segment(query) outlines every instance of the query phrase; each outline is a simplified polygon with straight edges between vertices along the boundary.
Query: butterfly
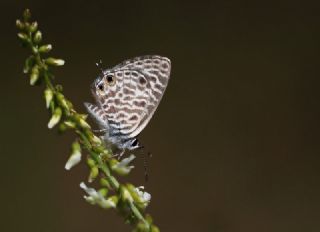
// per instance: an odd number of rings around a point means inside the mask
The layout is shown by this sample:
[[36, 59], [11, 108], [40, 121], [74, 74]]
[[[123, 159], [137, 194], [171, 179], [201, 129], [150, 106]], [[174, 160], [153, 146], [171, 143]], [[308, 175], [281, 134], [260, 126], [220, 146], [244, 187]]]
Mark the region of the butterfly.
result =
[[138, 141], [137, 137], [149, 122], [158, 106], [168, 84], [171, 68], [171, 62], [168, 58], [156, 55], [150, 55], [146, 56], [141, 56], [126, 60], [110, 69], [101, 70], [102, 72], [91, 85], [91, 91], [97, 104], [85, 103], [88, 112], [95, 120], [104, 134], [103, 139], [108, 143], [123, 151], [126, 150], [133, 150], [141, 147]]

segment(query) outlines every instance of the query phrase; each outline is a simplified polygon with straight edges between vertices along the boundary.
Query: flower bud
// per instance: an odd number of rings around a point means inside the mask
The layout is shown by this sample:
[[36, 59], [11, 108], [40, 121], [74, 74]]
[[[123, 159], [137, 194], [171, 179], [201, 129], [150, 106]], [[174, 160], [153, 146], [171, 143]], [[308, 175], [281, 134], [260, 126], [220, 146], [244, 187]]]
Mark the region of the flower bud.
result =
[[28, 36], [24, 33], [19, 33], [17, 34], [21, 41], [24, 42], [28, 42]]
[[76, 126], [76, 124], [74, 122], [70, 121], [64, 121], [64, 125], [65, 124], [67, 128], [75, 128]]
[[153, 232], [150, 226], [150, 224], [144, 221], [139, 221], [139, 224], [138, 222], [134, 231], [136, 232], [140, 231], [138, 232]]
[[38, 23], [36, 22], [35, 22], [31, 23], [31, 25], [29, 27], [30, 32], [35, 32], [36, 31], [38, 27]]
[[63, 90], [63, 86], [59, 84], [58, 83], [55, 87], [58, 92], [62, 92]]
[[101, 143], [101, 139], [94, 135], [93, 135], [90, 137], [92, 142], [97, 145], [100, 145]]
[[101, 188], [98, 192], [104, 197], [106, 197], [108, 193], [108, 189], [106, 188]]
[[62, 111], [60, 107], [57, 107], [54, 111], [52, 116], [48, 124], [48, 128], [50, 129], [54, 127], [57, 123], [59, 123], [60, 120], [62, 115]]
[[50, 103], [50, 107], [49, 107], [51, 112], [53, 112], [57, 104], [56, 105], [55, 101], [51, 101]]
[[29, 9], [25, 9], [23, 13], [23, 17], [24, 21], [28, 21], [31, 17], [31, 13]]
[[51, 89], [47, 88], [44, 92], [44, 95], [46, 103], [46, 108], [49, 108], [50, 106], [50, 102], [52, 101], [53, 97], [53, 91]]
[[74, 142], [72, 145], [72, 151], [71, 155], [68, 160], [65, 166], [65, 169], [68, 170], [69, 170], [76, 165], [81, 161], [81, 148], [79, 143], [78, 142]]
[[18, 18], [16, 21], [16, 26], [19, 30], [23, 30], [25, 27], [24, 23], [22, 23]]
[[39, 78], [39, 69], [37, 65], [36, 65], [32, 68], [30, 78], [30, 85], [34, 85], [36, 83]]
[[107, 187], [109, 190], [111, 188], [110, 184], [108, 180], [104, 178], [101, 178], [100, 181], [100, 185], [104, 187]]
[[98, 205], [103, 208], [106, 209], [111, 208], [115, 208], [116, 206], [117, 201], [118, 203], [118, 198], [116, 196], [112, 196], [114, 197], [111, 197], [106, 200], [105, 199], [101, 201], [98, 202]]
[[41, 53], [47, 53], [52, 50], [52, 45], [51, 44], [48, 44], [40, 46], [39, 50], [37, 50]]
[[39, 31], [38, 30], [35, 34], [33, 39], [34, 43], [39, 44], [41, 42], [42, 38], [42, 33]]
[[122, 199], [127, 202], [133, 202], [133, 199], [130, 193], [125, 186], [121, 186], [120, 189]]
[[151, 232], [160, 232], [159, 228], [157, 226], [153, 225], [151, 227]]
[[58, 132], [61, 133], [65, 132], [67, 129], [66, 125], [64, 123], [60, 123], [59, 125]]
[[111, 169], [117, 173], [117, 174], [121, 175], [125, 175], [129, 173], [134, 167], [135, 166], [128, 166], [131, 161], [135, 159], [135, 157], [132, 153], [129, 157], [123, 159], [119, 162], [113, 158], [110, 162]]
[[89, 124], [82, 118], [79, 119], [80, 126], [86, 129], [90, 129], [91, 128]]
[[99, 174], [99, 170], [98, 167], [94, 166], [95, 167], [92, 167], [89, 175], [88, 182], [90, 183], [94, 181], [98, 175]]
[[92, 167], [96, 166], [95, 161], [93, 159], [89, 158], [87, 160], [87, 164], [90, 168], [94, 168]]
[[150, 214], [146, 214], [145, 217], [146, 221], [150, 224], [154, 223], [153, 222], [153, 220]]
[[65, 98], [63, 94], [58, 92], [57, 94], [56, 92], [56, 96], [57, 100], [62, 107], [66, 109], [69, 109], [69, 107]]
[[[100, 154], [101, 160], [104, 162], [106, 162], [112, 158], [110, 154], [109, 153], [105, 151], [105, 147], [103, 146], [95, 146], [95, 148], [96, 152]], [[99, 143], [98, 145], [100, 145]]]
[[115, 196], [112, 196], [107, 199], [108, 201], [114, 203], [111, 205], [114, 205], [114, 208], [116, 206], [119, 200], [118, 196], [114, 195]]
[[66, 103], [69, 109], [72, 109], [73, 107], [72, 103], [70, 101], [66, 100]]
[[58, 59], [50, 57], [45, 60], [46, 64], [56, 66], [60, 66], [64, 65], [65, 61], [61, 59]]
[[34, 58], [35, 57], [31, 56], [29, 57], [25, 60], [25, 64], [24, 65], [23, 71], [25, 74], [30, 72], [30, 70], [31, 70], [34, 63]]
[[[62, 103], [61, 102], [65, 100], [65, 98], [63, 94], [59, 92], [57, 92], [56, 97], [58, 101], [58, 102]], [[66, 105], [66, 103], [62, 104], [65, 105]], [[56, 90], [59, 91], [61, 90]]]

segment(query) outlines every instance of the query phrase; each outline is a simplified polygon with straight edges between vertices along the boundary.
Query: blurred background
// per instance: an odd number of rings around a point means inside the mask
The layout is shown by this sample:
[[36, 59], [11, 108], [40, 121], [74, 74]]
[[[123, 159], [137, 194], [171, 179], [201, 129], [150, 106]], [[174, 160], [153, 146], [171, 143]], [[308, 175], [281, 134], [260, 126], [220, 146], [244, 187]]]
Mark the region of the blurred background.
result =
[[320, 193], [319, 92], [320, 28], [319, 5], [304, 1], [213, 1], [42, 1], [22, 1], [2, 0], [0, 4], [1, 46], [1, 92], [0, 179], [1, 183], [0, 200], [0, 231], [12, 232], [129, 231], [131, 230], [113, 210], [106, 211], [88, 204], [83, 200], [83, 193], [79, 187], [80, 182], [87, 179], [88, 170], [84, 162], [68, 172], [63, 169], [70, 152], [70, 145], [75, 137], [71, 132], [61, 135], [46, 128], [49, 116], [46, 110], [41, 87], [30, 87], [28, 78], [22, 74], [22, 64], [29, 53], [20, 46], [16, 36], [15, 21], [26, 7], [30, 8], [34, 19], [38, 21], [44, 36], [44, 42], [52, 43], [54, 48], [51, 55], [66, 60], [66, 65], [55, 70], [56, 82], [62, 84], [66, 95], [80, 112], [85, 112], [83, 101], [93, 101], [88, 87], [100, 71], [94, 64], [102, 58], [105, 67], [110, 67], [130, 57], [148, 54], [157, 54], [169, 57], [172, 61], [172, 71], [170, 83], [159, 107], [153, 118], [140, 136], [140, 140], [153, 155], [148, 161], [150, 180], [145, 184], [143, 170], [143, 159], [140, 155], [135, 162], [136, 168], [127, 180], [138, 186], [143, 184], [153, 197], [148, 210], [162, 231], [246, 232], [267, 231], [320, 231]]

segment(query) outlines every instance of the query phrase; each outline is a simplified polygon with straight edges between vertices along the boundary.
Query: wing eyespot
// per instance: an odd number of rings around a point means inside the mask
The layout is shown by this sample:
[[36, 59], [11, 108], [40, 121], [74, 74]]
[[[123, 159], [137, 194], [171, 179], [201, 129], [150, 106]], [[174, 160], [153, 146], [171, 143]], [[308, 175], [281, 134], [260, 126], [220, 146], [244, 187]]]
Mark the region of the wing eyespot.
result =
[[107, 75], [106, 77], [106, 81], [108, 85], [113, 86], [115, 84], [116, 80], [115, 76], [111, 75]]

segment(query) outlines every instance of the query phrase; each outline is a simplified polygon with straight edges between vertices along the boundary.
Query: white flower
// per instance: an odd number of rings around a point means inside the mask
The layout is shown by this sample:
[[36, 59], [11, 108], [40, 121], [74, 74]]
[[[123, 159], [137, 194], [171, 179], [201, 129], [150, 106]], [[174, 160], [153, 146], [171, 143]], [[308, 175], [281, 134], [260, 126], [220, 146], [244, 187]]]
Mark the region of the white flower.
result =
[[147, 193], [149, 192], [141, 191], [144, 190], [144, 186], [138, 186], [140, 187], [136, 187], [135, 189], [137, 193], [143, 202], [144, 202], [144, 203], [146, 207], [149, 202], [150, 202], [151, 198], [151, 194]]
[[85, 200], [92, 204], [97, 204], [101, 206], [103, 208], [115, 208], [116, 206], [114, 202], [110, 199], [106, 199], [102, 196], [103, 195], [95, 190], [95, 189], [87, 187], [83, 181], [82, 183], [81, 181], [80, 186], [88, 195], [89, 196], [84, 196]]
[[133, 165], [129, 166], [128, 165], [131, 161], [135, 159], [135, 157], [132, 153], [129, 157], [123, 159], [118, 163], [112, 166], [112, 169], [120, 174], [123, 174], [124, 175], [129, 173], [134, 167]]

